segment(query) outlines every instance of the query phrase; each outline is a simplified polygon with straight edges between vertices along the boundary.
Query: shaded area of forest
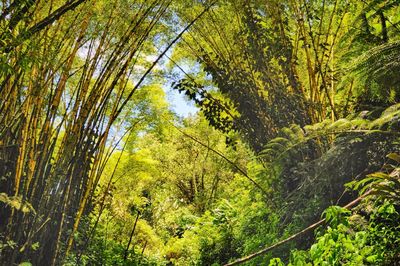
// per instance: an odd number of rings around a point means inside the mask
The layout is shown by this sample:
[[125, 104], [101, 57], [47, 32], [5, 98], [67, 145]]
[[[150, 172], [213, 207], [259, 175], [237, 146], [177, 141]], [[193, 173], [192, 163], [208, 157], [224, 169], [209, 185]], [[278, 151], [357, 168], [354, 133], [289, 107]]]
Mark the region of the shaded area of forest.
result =
[[[400, 104], [400, 6], [397, 0], [342, 1], [338, 0], [218, 0], [214, 1], [170, 0], [49, 0], [1, 0], [0, 27], [0, 265], [8, 265], [273, 265], [396, 265], [400, 260]], [[166, 88], [180, 93], [199, 109], [199, 113], [183, 118], [173, 112], [165, 94]]]

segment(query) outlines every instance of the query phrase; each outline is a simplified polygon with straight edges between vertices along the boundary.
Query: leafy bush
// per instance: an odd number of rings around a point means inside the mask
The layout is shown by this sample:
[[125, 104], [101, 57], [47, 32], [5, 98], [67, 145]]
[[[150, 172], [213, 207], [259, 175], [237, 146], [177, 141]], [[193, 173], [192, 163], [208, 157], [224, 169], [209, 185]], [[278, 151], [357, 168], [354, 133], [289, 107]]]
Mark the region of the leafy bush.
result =
[[[400, 202], [397, 197], [400, 193], [400, 175], [399, 168], [392, 164], [393, 161], [400, 163], [398, 154], [391, 154], [387, 157], [392, 160], [390, 164], [386, 164], [383, 168], [387, 172], [376, 172], [357, 182], [352, 182], [347, 186], [358, 189], [365, 196], [361, 205], [352, 211], [336, 206], [329, 207], [324, 213], [328, 226], [320, 235], [317, 234], [316, 240], [309, 250], [305, 251], [292, 250], [289, 265], [394, 265], [400, 260]], [[285, 265], [278, 259], [272, 259], [269, 265]]]

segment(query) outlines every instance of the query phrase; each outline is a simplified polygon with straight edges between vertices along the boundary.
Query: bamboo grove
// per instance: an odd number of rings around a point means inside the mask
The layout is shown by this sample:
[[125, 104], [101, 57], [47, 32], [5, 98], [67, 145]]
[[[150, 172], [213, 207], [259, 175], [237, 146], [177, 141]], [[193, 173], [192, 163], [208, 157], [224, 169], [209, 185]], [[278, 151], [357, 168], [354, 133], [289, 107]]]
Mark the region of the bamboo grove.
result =
[[[278, 129], [294, 123], [301, 125], [320, 122], [328, 117], [333, 121], [350, 113], [354, 110], [357, 101], [364, 106], [372, 103], [367, 99], [361, 100], [361, 94], [374, 98], [371, 94], [365, 93], [362, 82], [355, 84], [354, 76], [348, 75], [355, 66], [359, 56], [375, 46], [384, 44], [397, 39], [399, 32], [395, 13], [397, 9], [395, 1], [315, 1], [257, 1], [253, 3], [246, 1], [234, 1], [227, 4], [221, 12], [209, 12], [206, 19], [195, 25], [189, 36], [185, 37], [181, 48], [191, 57], [195, 57], [203, 66], [205, 71], [212, 76], [220, 91], [229, 97], [240, 114], [239, 118], [231, 117], [236, 128], [242, 131], [248, 138], [255, 150], [260, 151], [266, 142], [277, 135]], [[375, 78], [371, 74], [371, 82]]]
[[[1, 182], [2, 191], [21, 206], [30, 205], [23, 213], [9, 208], [1, 208], [1, 229], [7, 239], [14, 239], [20, 247], [19, 254], [2, 254], [2, 258], [8, 258], [4, 263], [11, 265], [22, 257], [29, 257], [29, 251], [26, 247], [35, 242], [45, 243], [40, 256], [32, 262], [36, 265], [54, 265], [71, 249], [73, 238], [81, 219], [91, 208], [91, 200], [103, 169], [112, 150], [106, 143], [113, 127], [126, 127], [123, 117], [128, 115], [122, 111], [142, 81], [133, 86], [128, 86], [128, 80], [133, 77], [140, 77], [147, 73], [138, 73], [135, 68], [152, 48], [150, 40], [156, 33], [171, 2], [157, 1], [122, 2], [68, 1], [27, 1], [23, 4], [3, 2], [2, 39], [1, 114], [1, 174], [4, 178]], [[60, 250], [60, 242], [68, 243], [64, 249]]]
[[[400, 6], [397, 0], [299, 0], [215, 0], [115, 0], [111, 1], [79, 0], [1, 0], [0, 8], [0, 265], [17, 265], [26, 261], [34, 265], [64, 265], [67, 258], [74, 258], [72, 265], [108, 265], [99, 258], [88, 258], [84, 252], [101, 253], [103, 241], [118, 242], [118, 265], [144, 265], [145, 251], [160, 246], [156, 263], [147, 265], [221, 265], [257, 251], [267, 244], [271, 244], [317, 220], [324, 209], [338, 202], [354, 200], [355, 193], [340, 194], [345, 183], [371, 174], [387, 163], [385, 155], [398, 163], [398, 118], [400, 54]], [[198, 108], [200, 114], [184, 119], [179, 118], [166, 107], [161, 91], [153, 88], [167, 85], [187, 96]], [[290, 247], [309, 248], [316, 237], [309, 233]], [[390, 165], [390, 172], [385, 172], [386, 183], [397, 184], [397, 169]], [[112, 241], [107, 231], [109, 222], [117, 223]], [[390, 202], [396, 203], [399, 190], [391, 189]], [[273, 258], [269, 255], [249, 265], [261, 265]], [[143, 128], [154, 122], [160, 127], [151, 132]], [[215, 228], [219, 228], [217, 241], [208, 239]], [[125, 186], [117, 184], [128, 172]], [[395, 250], [388, 261], [400, 256]], [[354, 157], [344, 162], [346, 152]], [[310, 175], [320, 178], [312, 183]], [[326, 169], [338, 172], [324, 174]], [[333, 168], [328, 160], [338, 164]], [[152, 101], [159, 105], [151, 108]]]

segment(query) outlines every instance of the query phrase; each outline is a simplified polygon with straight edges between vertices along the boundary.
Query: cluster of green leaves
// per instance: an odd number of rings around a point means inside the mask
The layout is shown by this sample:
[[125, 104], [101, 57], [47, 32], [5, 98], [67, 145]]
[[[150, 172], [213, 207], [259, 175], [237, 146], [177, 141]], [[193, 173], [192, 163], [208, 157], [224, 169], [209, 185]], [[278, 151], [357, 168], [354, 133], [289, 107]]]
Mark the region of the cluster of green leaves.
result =
[[[67, 266], [82, 265], [118, 265], [122, 266], [135, 265], [140, 265], [153, 266], [162, 264], [162, 261], [155, 256], [146, 256], [141, 253], [142, 248], [138, 246], [134, 246], [128, 253], [127, 259], [124, 259], [125, 246], [125, 242], [123, 242], [119, 239], [111, 236], [113, 230], [112, 229], [111, 224], [106, 224], [100, 223], [97, 229], [97, 233], [91, 242], [87, 251], [80, 255], [72, 254], [64, 261], [63, 265]], [[83, 235], [79, 235], [75, 238], [78, 243], [82, 240], [84, 240]]]
[[231, 103], [226, 99], [217, 99], [215, 95], [211, 95], [211, 93], [207, 92], [204, 87], [200, 85], [193, 80], [187, 79], [181, 79], [178, 83], [174, 83], [172, 88], [177, 90], [181, 93], [184, 92], [188, 99], [196, 103], [196, 104], [200, 109], [204, 116], [212, 127], [224, 133], [228, 133], [235, 129], [234, 122], [237, 116]]
[[[316, 240], [309, 250], [305, 251], [293, 250], [291, 253], [289, 265], [384, 265], [392, 265], [398, 260], [400, 252], [398, 247], [400, 234], [398, 220], [400, 216], [398, 211], [399, 207], [387, 202], [375, 205], [373, 209], [368, 213], [368, 217], [356, 213], [352, 214], [347, 210], [340, 211], [340, 215], [347, 214], [346, 217], [342, 217], [341, 222], [337, 224], [333, 223], [326, 228], [321, 235], [317, 236]], [[326, 217], [337, 217], [339, 206], [326, 210]], [[286, 265], [279, 259], [270, 260], [270, 265]]]
[[[239, 257], [257, 250], [266, 243], [273, 243], [278, 236], [278, 228], [279, 218], [277, 214], [265, 205], [260, 194], [253, 190], [247, 180], [242, 177], [237, 175], [231, 184], [227, 185], [221, 199], [202, 215], [196, 217], [183, 233], [181, 238], [177, 237], [170, 239], [169, 244], [169, 249], [167, 257], [176, 265], [222, 265], [229, 262], [232, 258]], [[254, 260], [254, 264], [261, 263], [267, 263], [272, 256], [268, 255]]]
[[[400, 182], [399, 177], [400, 169], [391, 163], [387, 163], [384, 165], [384, 169], [390, 172], [378, 172], [370, 174], [365, 178], [359, 181], [354, 181], [347, 184], [347, 186], [356, 190], [359, 190], [361, 194], [368, 193], [369, 197], [371, 195], [376, 196], [378, 200], [388, 200], [396, 205], [400, 205], [400, 197], [399, 193], [400, 189]], [[400, 164], [400, 156], [396, 153], [390, 153], [387, 157], [393, 162]]]
[[[393, 153], [388, 156], [390, 162], [384, 166], [383, 171], [374, 173], [361, 180], [349, 183], [348, 186], [360, 191], [360, 194], [365, 195], [363, 200], [360, 206], [351, 211], [338, 206], [331, 206], [324, 212], [325, 218], [328, 224], [327, 228], [318, 232], [315, 242], [310, 249], [305, 251], [293, 250], [290, 257], [289, 265], [394, 265], [398, 260], [400, 256], [400, 226], [399, 222], [400, 216], [400, 202], [397, 197], [400, 193], [400, 188], [399, 184], [400, 180], [399, 169], [397, 166], [400, 162], [398, 154]], [[270, 260], [270, 265], [286, 265], [278, 258]]]

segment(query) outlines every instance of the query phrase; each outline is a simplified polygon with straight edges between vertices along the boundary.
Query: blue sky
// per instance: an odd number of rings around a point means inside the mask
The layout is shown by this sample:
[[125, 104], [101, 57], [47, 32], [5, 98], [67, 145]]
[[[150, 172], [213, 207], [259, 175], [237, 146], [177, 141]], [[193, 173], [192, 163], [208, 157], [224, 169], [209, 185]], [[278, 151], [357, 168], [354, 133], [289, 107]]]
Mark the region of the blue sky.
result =
[[194, 114], [199, 110], [193, 103], [188, 101], [183, 94], [180, 94], [177, 90], [173, 90], [169, 88], [165, 89], [167, 95], [167, 99], [171, 105], [171, 109], [175, 112], [180, 116], [184, 117], [188, 117], [190, 114]]

